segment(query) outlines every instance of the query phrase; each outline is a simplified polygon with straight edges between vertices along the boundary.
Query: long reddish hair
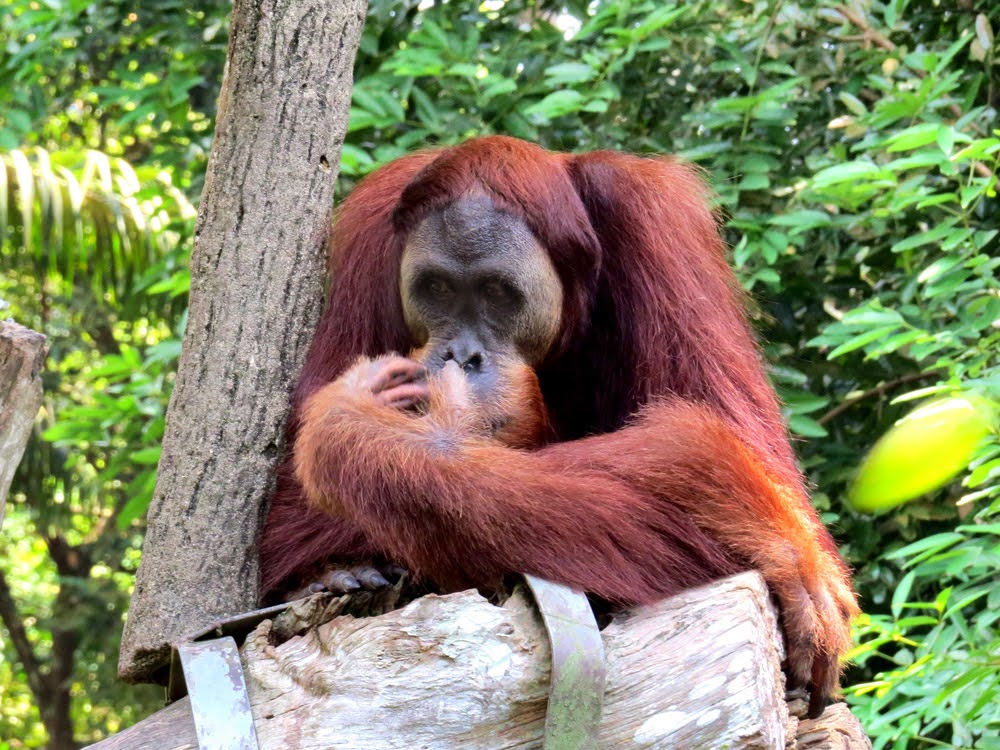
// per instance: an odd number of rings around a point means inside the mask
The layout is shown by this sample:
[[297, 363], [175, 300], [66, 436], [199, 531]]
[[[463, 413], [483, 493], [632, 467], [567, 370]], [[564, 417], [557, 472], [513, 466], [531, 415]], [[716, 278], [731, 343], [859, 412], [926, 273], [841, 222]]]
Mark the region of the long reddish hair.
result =
[[[801, 489], [801, 480], [774, 395], [744, 313], [742, 293], [728, 265], [707, 189], [696, 169], [667, 158], [647, 158], [606, 151], [577, 155], [555, 153], [510, 137], [488, 136], [448, 148], [422, 152], [392, 162], [363, 180], [338, 209], [331, 243], [329, 299], [294, 394], [288, 437], [293, 440], [300, 407], [308, 396], [333, 379], [360, 355], [376, 356], [388, 351], [407, 352], [415, 345], [404, 323], [399, 286], [400, 259], [406, 235], [428, 214], [473, 191], [485, 192], [500, 209], [522, 218], [549, 253], [564, 287], [563, 335], [537, 373], [559, 441], [620, 429], [647, 401], [671, 395], [712, 406], [763, 461], [776, 481]], [[282, 525], [281, 538], [265, 536], [263, 549], [266, 591], [291, 573], [306, 554], [345, 547], [344, 524], [306, 508], [287, 462], [280, 471], [269, 526]], [[359, 538], [349, 538], [359, 553], [369, 552]]]

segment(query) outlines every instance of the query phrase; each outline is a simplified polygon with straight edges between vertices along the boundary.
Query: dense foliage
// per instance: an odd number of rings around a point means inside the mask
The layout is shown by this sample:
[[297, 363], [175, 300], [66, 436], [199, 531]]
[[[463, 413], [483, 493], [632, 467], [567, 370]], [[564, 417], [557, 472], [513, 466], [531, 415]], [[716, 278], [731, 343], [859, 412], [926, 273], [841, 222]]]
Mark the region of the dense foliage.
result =
[[[1000, 212], [995, 194], [1000, 153], [1000, 56], [992, 30], [1000, 26], [1000, 8], [988, 0], [859, 0], [846, 6], [817, 0], [669, 4], [655, 1], [429, 3], [373, 0], [358, 59], [351, 123], [342, 161], [341, 193], [374, 167], [415, 148], [493, 132], [513, 134], [562, 150], [618, 148], [639, 152], [675, 152], [702, 165], [716, 186], [738, 274], [755, 299], [753, 310], [820, 510], [855, 569], [864, 608], [848, 696], [878, 747], [1000, 747], [1000, 587], [1000, 444], [982, 444], [968, 471], [944, 490], [874, 518], [857, 514], [842, 502], [851, 476], [870, 444], [923, 395], [964, 388], [1000, 399]], [[0, 693], [0, 748], [39, 747], [47, 731], [89, 740], [136, 720], [156, 699], [114, 683], [115, 641], [137, 557], [183, 316], [192, 220], [209, 142], [224, 52], [228, 6], [221, 3], [107, 2], [13, 0], [0, 22], [0, 295], [15, 318], [51, 336], [46, 408], [17, 480], [4, 531], [10, 553], [0, 560]], [[13, 616], [24, 621], [28, 655], [10, 625]], [[69, 712], [57, 699], [60, 690], [73, 694]]]

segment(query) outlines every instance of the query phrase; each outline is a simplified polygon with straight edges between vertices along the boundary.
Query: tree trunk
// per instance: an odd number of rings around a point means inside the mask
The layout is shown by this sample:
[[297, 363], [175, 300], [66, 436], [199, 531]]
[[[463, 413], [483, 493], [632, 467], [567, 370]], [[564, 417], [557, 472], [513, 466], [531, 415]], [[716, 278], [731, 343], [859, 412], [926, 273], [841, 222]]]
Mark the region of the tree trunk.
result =
[[[345, 750], [515, 750], [540, 749], [548, 694], [550, 658], [547, 636], [535, 609], [519, 591], [499, 608], [472, 591], [446, 596], [428, 596], [373, 619], [342, 615], [302, 628], [323, 598], [297, 603], [291, 612], [261, 624], [248, 638], [241, 652], [260, 750], [336, 747]], [[603, 632], [608, 681], [600, 730], [600, 748], [862, 750], [872, 747], [845, 704], [834, 704], [816, 721], [803, 720], [806, 706], [800, 695], [787, 700], [780, 666], [782, 651], [776, 616], [762, 578], [750, 572], [618, 616]], [[138, 747], [177, 750], [197, 747], [187, 698], [122, 733], [94, 746], [95, 750], [124, 750]], [[335, 599], [325, 611], [337, 611]]]
[[[21, 458], [42, 401], [41, 373], [46, 352], [45, 336], [10, 321], [0, 321], [0, 525], [2, 525], [5, 503], [14, 472]], [[70, 709], [70, 685], [76, 641], [76, 631], [53, 630], [51, 656], [45, 663], [38, 658], [26, 632], [20, 612], [5, 579], [0, 573], [0, 619], [5, 625], [38, 707], [41, 718], [49, 737], [50, 750], [73, 750], [79, 745], [75, 742]]]
[[71, 694], [72, 662], [70, 662], [70, 674], [62, 681], [50, 675], [46, 675], [48, 687], [45, 701], [39, 701], [39, 712], [48, 735], [47, 750], [75, 750], [81, 746], [76, 742], [71, 711]]
[[144, 553], [123, 638], [119, 671], [126, 681], [149, 681], [165, 665], [170, 641], [210, 621], [255, 608], [259, 600], [257, 543], [272, 484], [272, 470], [281, 453], [289, 396], [321, 310], [325, 253], [339, 154], [349, 114], [353, 61], [367, 7], [365, 0], [235, 0], [226, 74], [223, 81], [216, 132], [196, 229], [189, 316], [176, 384], [170, 403], [157, 484], [149, 514]]
[[16, 468], [20, 461], [42, 401], [41, 371], [46, 352], [45, 337], [11, 321], [0, 321], [0, 527], [2, 523], [7, 495]]

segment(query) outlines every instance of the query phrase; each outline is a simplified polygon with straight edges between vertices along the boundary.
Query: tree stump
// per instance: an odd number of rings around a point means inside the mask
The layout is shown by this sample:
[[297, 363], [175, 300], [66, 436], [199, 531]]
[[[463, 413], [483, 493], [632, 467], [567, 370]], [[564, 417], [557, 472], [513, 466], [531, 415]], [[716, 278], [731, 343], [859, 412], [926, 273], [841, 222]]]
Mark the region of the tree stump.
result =
[[[317, 599], [296, 604], [292, 612], [262, 623], [247, 639], [241, 653], [260, 749], [337, 748], [345, 750], [504, 750], [540, 748], [548, 693], [550, 662], [548, 640], [539, 616], [523, 592], [518, 591], [502, 606], [494, 606], [473, 590], [445, 596], [426, 596], [387, 614], [365, 619], [341, 615], [291, 636], [290, 632], [309, 620]], [[606, 652], [607, 684], [600, 734], [600, 747], [615, 748], [860, 750], [871, 746], [845, 704], [834, 704], [817, 721], [799, 720], [806, 706], [800, 697], [787, 701], [781, 669], [782, 649], [776, 616], [760, 575], [748, 572], [618, 616], [602, 633]], [[95, 747], [101, 750], [144, 747], [177, 750], [196, 747], [189, 705], [186, 699]]]
[[42, 402], [41, 372], [46, 352], [45, 337], [14, 322], [0, 320], [0, 525], [2, 525], [6, 500], [14, 472], [20, 461]]

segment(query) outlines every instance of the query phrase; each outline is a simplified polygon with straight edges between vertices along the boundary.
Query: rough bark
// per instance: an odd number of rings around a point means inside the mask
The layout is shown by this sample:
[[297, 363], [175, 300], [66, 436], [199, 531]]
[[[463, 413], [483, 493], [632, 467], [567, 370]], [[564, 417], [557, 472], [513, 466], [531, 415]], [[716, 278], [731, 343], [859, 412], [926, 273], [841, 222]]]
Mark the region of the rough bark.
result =
[[[525, 598], [517, 593], [502, 607], [496, 607], [472, 591], [442, 597], [426, 596], [401, 609], [374, 618], [337, 617], [275, 646], [274, 632], [285, 628], [266, 621], [249, 636], [242, 653], [260, 750], [322, 748], [366, 749], [497, 750], [540, 748], [549, 682], [549, 647], [539, 616]], [[845, 705], [836, 703], [816, 722], [796, 719], [806, 706], [799, 697], [786, 704], [777, 621], [765, 586], [758, 574], [743, 574], [619, 616], [603, 632], [607, 669], [607, 685], [599, 746], [615, 748], [862, 750], [871, 746]], [[192, 748], [190, 709], [175, 705], [134, 728], [94, 747], [103, 750], [143, 747]]]
[[325, 247], [340, 150], [349, 112], [354, 58], [367, 5], [364, 0], [235, 0], [226, 73], [220, 97], [217, 127], [196, 229], [189, 317], [176, 385], [170, 403], [157, 484], [149, 514], [144, 553], [123, 638], [119, 671], [126, 681], [148, 681], [165, 664], [170, 640], [207, 622], [257, 607], [258, 598], [257, 542], [271, 488], [272, 469], [281, 452], [290, 392], [321, 310]]
[[0, 525], [2, 525], [7, 494], [16, 468], [20, 461], [34, 422], [42, 401], [41, 371], [46, 351], [44, 336], [8, 320], [0, 322]]

